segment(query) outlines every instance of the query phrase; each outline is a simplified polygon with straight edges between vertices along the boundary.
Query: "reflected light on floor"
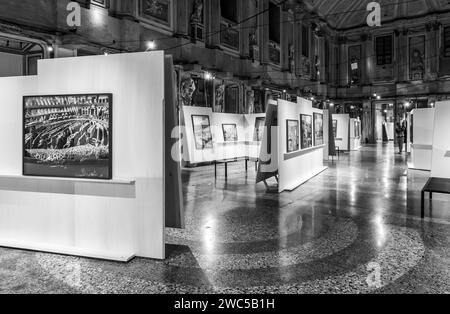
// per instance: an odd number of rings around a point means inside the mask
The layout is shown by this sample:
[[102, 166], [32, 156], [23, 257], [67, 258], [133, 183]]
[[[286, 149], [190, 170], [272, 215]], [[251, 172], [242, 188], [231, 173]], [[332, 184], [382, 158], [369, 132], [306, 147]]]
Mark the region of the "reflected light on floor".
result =
[[206, 221], [203, 228], [204, 228], [203, 235], [203, 243], [206, 251], [209, 253], [213, 251], [215, 247], [215, 238], [214, 231], [216, 226], [216, 222], [214, 218], [210, 216], [206, 218]]
[[379, 215], [374, 218], [375, 231], [376, 229], [375, 239], [376, 243], [379, 248], [383, 247], [386, 242], [386, 230], [384, 222], [382, 216]]

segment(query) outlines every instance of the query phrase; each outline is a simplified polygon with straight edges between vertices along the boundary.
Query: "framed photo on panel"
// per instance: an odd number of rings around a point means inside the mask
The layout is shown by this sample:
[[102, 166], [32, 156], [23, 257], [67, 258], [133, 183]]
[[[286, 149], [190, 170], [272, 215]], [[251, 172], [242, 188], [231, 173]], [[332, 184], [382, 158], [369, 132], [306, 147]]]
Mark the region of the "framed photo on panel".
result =
[[333, 122], [333, 131], [334, 137], [336, 140], [337, 136], [337, 131], [338, 121], [336, 120], [331, 121]]
[[24, 96], [23, 101], [23, 176], [29, 176], [59, 177], [93, 179], [112, 179], [112, 94], [100, 94], [55, 95], [45, 96]]
[[287, 151], [288, 153], [296, 151], [300, 150], [299, 149], [299, 121], [297, 120], [287, 120], [286, 123], [286, 133], [287, 147]]
[[193, 127], [194, 137], [196, 148], [198, 150], [212, 149], [213, 145], [211, 129], [209, 116], [205, 115], [192, 115], [192, 123]]
[[314, 113], [313, 115], [314, 121], [314, 145], [316, 146], [323, 145], [324, 143], [324, 137], [323, 118], [323, 114], [318, 113]]
[[235, 124], [222, 124], [222, 127], [224, 139], [225, 142], [237, 142], [238, 140], [237, 125]]
[[263, 138], [264, 134], [265, 122], [265, 118], [263, 117], [257, 117], [255, 121], [255, 125], [254, 132], [253, 141], [257, 142], [261, 142]]
[[301, 114], [300, 116], [301, 126], [301, 133], [300, 131], [301, 137], [301, 149], [305, 149], [310, 148], [313, 146], [313, 141], [312, 120], [312, 116], [310, 115]]

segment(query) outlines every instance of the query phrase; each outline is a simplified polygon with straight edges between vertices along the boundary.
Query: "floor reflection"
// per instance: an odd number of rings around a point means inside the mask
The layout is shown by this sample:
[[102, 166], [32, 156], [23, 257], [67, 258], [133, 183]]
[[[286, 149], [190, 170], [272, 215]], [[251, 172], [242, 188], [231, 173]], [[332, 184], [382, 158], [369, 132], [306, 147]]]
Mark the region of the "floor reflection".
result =
[[[420, 220], [420, 191], [430, 173], [407, 170], [405, 155], [395, 154], [393, 144], [365, 146], [359, 151], [342, 154], [339, 159], [329, 164], [329, 169], [292, 192], [278, 193], [268, 192], [263, 184], [254, 184], [256, 175], [252, 166], [245, 172], [244, 162], [231, 164], [228, 170], [228, 180], [220, 170], [215, 180], [213, 165], [183, 170], [183, 189], [186, 217], [186, 230], [166, 229], [167, 259], [163, 261], [137, 259], [125, 264], [5, 249], [0, 249], [0, 292], [32, 292], [151, 293], [407, 293], [450, 292], [450, 217], [448, 196], [435, 195], [432, 205], [432, 218]], [[379, 282], [368, 280], [375, 269], [380, 271]]]

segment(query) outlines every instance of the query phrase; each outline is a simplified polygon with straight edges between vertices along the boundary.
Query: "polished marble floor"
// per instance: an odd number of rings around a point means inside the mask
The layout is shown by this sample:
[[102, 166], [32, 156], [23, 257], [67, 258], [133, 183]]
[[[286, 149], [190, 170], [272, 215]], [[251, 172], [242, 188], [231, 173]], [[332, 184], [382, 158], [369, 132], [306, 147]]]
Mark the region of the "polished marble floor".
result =
[[186, 230], [167, 229], [167, 261], [136, 259], [126, 264], [0, 248], [0, 293], [254, 293], [450, 293], [450, 197], [436, 195], [432, 203], [427, 205], [427, 219], [420, 220], [420, 190], [428, 176], [427, 172], [407, 171], [405, 155], [396, 154], [392, 145], [365, 146], [361, 151], [341, 155], [340, 159], [329, 164], [329, 169], [292, 192], [279, 194], [267, 189], [263, 184], [255, 185], [255, 174], [253, 168], [246, 173], [242, 162], [230, 165], [228, 179], [224, 178], [223, 169], [219, 167], [219, 177], [215, 181], [213, 166], [183, 170], [183, 177], [186, 217]]

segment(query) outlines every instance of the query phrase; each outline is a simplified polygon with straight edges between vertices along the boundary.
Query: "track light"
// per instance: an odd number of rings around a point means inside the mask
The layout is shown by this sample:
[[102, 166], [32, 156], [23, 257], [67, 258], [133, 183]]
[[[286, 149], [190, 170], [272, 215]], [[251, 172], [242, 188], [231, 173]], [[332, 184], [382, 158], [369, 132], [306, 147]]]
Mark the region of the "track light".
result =
[[209, 72], [205, 72], [204, 76], [205, 80], [212, 80], [214, 79], [214, 75], [213, 74]]
[[147, 47], [147, 51], [151, 50], [155, 50], [156, 49], [156, 45], [155, 41], [151, 40], [153, 41], [148, 41], [146, 45]]

